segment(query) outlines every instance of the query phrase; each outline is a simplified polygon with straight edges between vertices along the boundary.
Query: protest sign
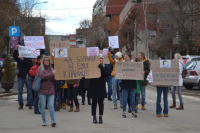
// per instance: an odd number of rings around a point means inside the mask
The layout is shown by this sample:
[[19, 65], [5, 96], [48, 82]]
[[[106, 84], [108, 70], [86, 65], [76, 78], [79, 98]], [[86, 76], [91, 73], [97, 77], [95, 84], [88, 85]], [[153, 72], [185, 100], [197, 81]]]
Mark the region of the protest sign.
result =
[[150, 81], [148, 82], [151, 83], [153, 82], [152, 71], [152, 70], [151, 70], [146, 80]]
[[117, 62], [115, 65], [115, 73], [116, 71], [115, 79], [120, 79], [135, 80], [143, 80], [143, 74], [142, 76], [143, 71], [143, 67], [144, 67], [142, 62]]
[[103, 49], [103, 55], [108, 55], [108, 49]]
[[10, 43], [9, 41], [10, 47], [11, 49], [15, 49], [17, 47], [15, 46], [19, 44], [19, 37], [10, 37]]
[[99, 56], [99, 48], [97, 47], [88, 47], [87, 50], [87, 56]]
[[61, 49], [63, 48], [59, 49], [55, 49], [55, 58], [67, 58], [67, 49]]
[[55, 78], [57, 80], [66, 80], [77, 79], [81, 79], [82, 77], [89, 78], [99, 78], [101, 75], [100, 70], [98, 67], [98, 66], [100, 63], [99, 56], [87, 56], [87, 48], [70, 48], [68, 49], [67, 50], [67, 58], [55, 58], [54, 61], [54, 67], [56, 71]]
[[29, 47], [19, 46], [18, 49], [19, 53], [19, 57], [32, 58], [37, 58], [40, 54], [40, 50], [36, 50]]
[[57, 41], [53, 40], [55, 41], [50, 41], [50, 53], [54, 52], [53, 51], [53, 49], [59, 48], [58, 49], [62, 48], [66, 49], [70, 48], [70, 44], [69, 40], [65, 41], [59, 41], [55, 40]]
[[[102, 63], [106, 64], [110, 64], [110, 62], [108, 58], [108, 53], [107, 55], [103, 55], [104, 57], [104, 62]], [[99, 53], [103, 54], [103, 50], [99, 50]]]
[[[170, 61], [172, 60], [152, 60], [151, 62], [151, 66], [153, 82], [150, 84], [155, 85], [179, 85], [179, 65], [178, 61], [174, 60]], [[169, 65], [171, 66], [169, 69]], [[166, 61], [168, 62], [165, 62]], [[162, 64], [163, 63], [165, 64]], [[165, 66], [166, 65], [168, 66]]]
[[26, 47], [29, 47], [35, 49], [45, 49], [44, 37], [42, 36], [24, 36], [24, 42]]
[[114, 49], [115, 48], [119, 48], [119, 43], [118, 36], [110, 36], [108, 37], [109, 41], [109, 47], [112, 47]]

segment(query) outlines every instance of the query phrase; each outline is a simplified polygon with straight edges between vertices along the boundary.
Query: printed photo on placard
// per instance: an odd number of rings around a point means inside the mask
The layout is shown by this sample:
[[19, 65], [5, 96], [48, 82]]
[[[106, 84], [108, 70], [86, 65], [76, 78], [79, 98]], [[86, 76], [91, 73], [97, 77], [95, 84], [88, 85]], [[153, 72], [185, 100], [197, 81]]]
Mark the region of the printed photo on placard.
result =
[[160, 68], [171, 68], [171, 60], [160, 60]]
[[55, 49], [55, 58], [67, 58], [67, 49]]

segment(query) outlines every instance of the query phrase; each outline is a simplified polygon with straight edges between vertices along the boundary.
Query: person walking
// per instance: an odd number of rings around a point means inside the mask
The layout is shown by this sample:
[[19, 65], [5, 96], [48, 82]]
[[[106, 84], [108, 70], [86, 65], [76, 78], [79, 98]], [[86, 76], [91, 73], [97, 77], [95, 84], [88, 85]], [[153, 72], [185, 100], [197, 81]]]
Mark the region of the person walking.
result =
[[77, 94], [78, 88], [80, 81], [81, 80], [78, 79], [74, 80], [67, 80], [66, 82], [68, 86], [69, 100], [70, 106], [70, 110], [69, 108], [68, 112], [72, 112], [73, 110], [73, 100], [75, 102], [76, 108], [74, 112], [80, 112], [79, 103], [77, 98]]
[[[83, 77], [80, 81], [80, 87], [82, 91], [82, 105], [85, 105], [85, 95], [87, 90], [88, 90], [90, 82], [90, 79], [85, 79], [85, 77]], [[88, 105], [91, 105], [90, 98], [90, 97], [87, 98], [88, 101]]]
[[[170, 87], [166, 86], [163, 86], [163, 85], [161, 86], [157, 86], [157, 98], [156, 107], [156, 111], [157, 117], [162, 117], [161, 112], [162, 114], [161, 100], [162, 91], [163, 93], [164, 107], [163, 113], [164, 115], [164, 117], [168, 117], [168, 88]], [[165, 58], [161, 56], [160, 55], [159, 60], [165, 60]]]
[[[113, 67], [112, 63], [109, 64], [105, 64], [105, 65], [108, 69], [108, 78], [107, 76], [106, 80], [108, 87], [108, 100], [111, 101], [112, 101], [111, 95], [112, 97], [112, 77], [114, 76], [111, 76], [112, 70], [113, 72]], [[113, 60], [115, 57], [114, 53], [115, 52], [111, 51], [111, 56]]]
[[32, 109], [33, 102], [31, 89], [32, 83], [26, 79], [27, 76], [31, 67], [33, 66], [31, 59], [26, 58], [22, 57], [18, 57], [19, 53], [18, 54], [18, 49], [19, 45], [16, 45], [16, 49], [13, 54], [13, 57], [15, 61], [16, 61], [18, 65], [17, 66], [19, 69], [19, 74], [17, 75], [18, 77], [18, 98], [19, 108], [18, 108], [19, 110], [23, 109], [24, 102], [23, 101], [23, 90], [24, 84], [26, 85], [28, 97], [28, 103], [29, 109]]
[[[175, 61], [176, 59], [179, 63], [179, 86], [172, 86], [172, 94], [173, 104], [168, 108], [176, 108], [176, 110], [183, 110], [184, 108], [183, 103], [183, 99], [181, 93], [181, 86], [183, 86], [183, 80], [182, 76], [183, 68], [183, 61], [180, 54], [176, 53], [178, 54], [175, 54]], [[179, 98], [180, 104], [180, 105], [177, 109], [176, 106], [176, 97], [175, 92], [176, 90]]]
[[49, 57], [48, 56], [44, 56], [40, 66], [37, 71], [38, 76], [41, 78], [41, 87], [38, 93], [38, 94], [40, 101], [41, 117], [42, 115], [43, 124], [41, 125], [46, 126], [45, 108], [46, 102], [46, 98], [47, 100], [49, 109], [51, 120], [51, 125], [54, 127], [56, 125], [54, 113], [55, 113], [54, 108], [54, 96], [55, 92], [53, 82], [53, 78], [56, 72], [51, 66], [51, 61]]
[[[143, 52], [140, 52], [138, 55], [136, 60], [139, 62], [143, 62], [144, 67], [144, 71], [143, 73], [144, 77], [144, 81], [140, 82], [140, 88], [142, 97], [141, 104], [141, 108], [142, 110], [146, 110], [145, 106], [146, 102], [145, 103], [146, 95], [146, 88], [148, 81], [146, 80], [148, 75], [150, 71], [150, 65], [149, 61]], [[138, 108], [138, 103], [140, 96], [140, 92], [138, 95], [137, 93], [136, 108], [137, 110]]]
[[[135, 92], [137, 87], [136, 80], [121, 80], [120, 87], [121, 85], [122, 92], [122, 96], [123, 100], [122, 100], [123, 102], [122, 107], [123, 105], [123, 110], [122, 117], [125, 118], [126, 118], [126, 110], [128, 97], [129, 95], [130, 101], [130, 102], [132, 110], [132, 117], [133, 115], [136, 119], [137, 115], [135, 113]], [[129, 53], [125, 53], [124, 58], [126, 63], [127, 62], [131, 62], [131, 54]], [[116, 75], [116, 72], [113, 73]]]
[[108, 75], [108, 71], [107, 66], [106, 68], [103, 64], [103, 60], [104, 58], [102, 54], [100, 54], [100, 63], [98, 67], [100, 68], [101, 72], [101, 76], [102, 77], [98, 78], [91, 79], [89, 88], [88, 93], [88, 97], [92, 97], [92, 102], [91, 111], [92, 109], [93, 122], [94, 124], [98, 123], [96, 116], [96, 112], [97, 104], [98, 102], [99, 108], [99, 124], [102, 124], [103, 122], [102, 115], [103, 117], [104, 107], [104, 98], [107, 98], [106, 85], [105, 79]]
[[[36, 64], [32, 67], [31, 68], [29, 71], [29, 75], [32, 77], [35, 77], [37, 70], [39, 67], [42, 61], [42, 57], [40, 54], [37, 58]], [[41, 114], [41, 111], [40, 113], [38, 105], [39, 101], [38, 92], [34, 91], [33, 94], [34, 92], [34, 113], [37, 114]], [[33, 79], [32, 83], [32, 85], [34, 81]]]
[[[115, 63], [117, 62], [121, 62], [123, 61], [122, 54], [121, 52], [117, 52], [115, 55], [115, 59], [112, 58], [111, 53], [111, 48], [109, 47], [108, 49], [109, 53], [108, 51], [108, 56], [109, 60], [113, 66], [113, 70], [111, 74], [112, 78], [112, 96], [114, 105], [114, 109], [117, 109], [117, 93], [118, 87], [120, 91], [121, 89], [119, 85], [119, 83], [122, 81], [118, 79], [115, 79], [115, 74], [114, 76], [115, 68]], [[121, 104], [122, 99], [121, 97], [120, 102], [120, 107], [122, 107], [122, 102]]]

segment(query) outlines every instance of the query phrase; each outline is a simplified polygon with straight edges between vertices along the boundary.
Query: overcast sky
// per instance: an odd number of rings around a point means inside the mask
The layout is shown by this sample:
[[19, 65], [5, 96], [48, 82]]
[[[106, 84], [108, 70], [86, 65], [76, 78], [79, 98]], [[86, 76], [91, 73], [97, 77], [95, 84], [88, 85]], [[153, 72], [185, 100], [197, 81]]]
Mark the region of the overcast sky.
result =
[[[48, 3], [46, 3], [35, 5], [35, 8], [40, 10], [42, 14], [46, 14], [48, 16], [48, 20], [46, 23], [46, 25], [49, 30], [48, 29], [48, 34], [55, 35], [60, 35], [73, 34], [78, 26], [80, 21], [81, 20], [85, 18], [90, 18], [91, 20], [93, 10], [93, 6], [96, 1], [97, 0], [40, 0], [40, 2], [48, 1]], [[80, 8], [78, 9], [71, 9], [73, 8]], [[53, 9], [55, 10], [50, 10]]]

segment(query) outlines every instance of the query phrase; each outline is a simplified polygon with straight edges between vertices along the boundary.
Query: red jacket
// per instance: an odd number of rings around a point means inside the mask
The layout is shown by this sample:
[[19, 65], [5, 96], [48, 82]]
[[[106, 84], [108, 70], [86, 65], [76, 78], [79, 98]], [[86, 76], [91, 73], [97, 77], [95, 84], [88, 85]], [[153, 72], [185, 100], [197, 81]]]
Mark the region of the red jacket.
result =
[[41, 69], [41, 67], [39, 67], [38, 70], [38, 76], [42, 79], [40, 91], [39, 90], [38, 94], [49, 95], [54, 95], [55, 93], [53, 82], [53, 77], [54, 77], [53, 73], [53, 69], [52, 67], [49, 71], [45, 69], [44, 70], [43, 72]]
[[[41, 63], [38, 61], [36, 61], [36, 65], [35, 65], [32, 67], [31, 68], [29, 71], [29, 75], [32, 77], [35, 77], [37, 70], [39, 67]], [[32, 86], [33, 84], [34, 79], [32, 82]]]

